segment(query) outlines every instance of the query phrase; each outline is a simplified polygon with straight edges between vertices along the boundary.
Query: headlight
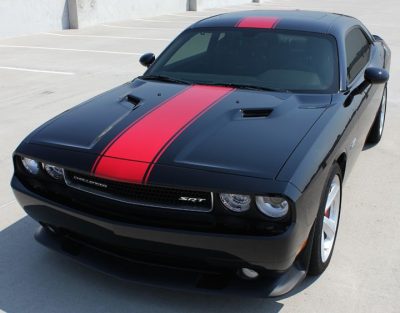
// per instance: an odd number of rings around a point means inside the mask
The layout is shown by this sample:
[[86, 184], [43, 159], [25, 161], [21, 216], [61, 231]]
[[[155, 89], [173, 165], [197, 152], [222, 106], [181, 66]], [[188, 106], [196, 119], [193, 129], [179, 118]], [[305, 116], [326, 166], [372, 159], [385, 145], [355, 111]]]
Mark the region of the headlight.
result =
[[220, 198], [225, 207], [226, 207], [232, 211], [237, 212], [242, 212], [246, 211], [250, 208], [251, 198], [249, 195], [233, 194], [228, 194], [222, 193], [221, 195], [220, 193]]
[[31, 174], [36, 175], [38, 174], [40, 169], [39, 164], [38, 162], [34, 160], [29, 158], [21, 157], [21, 161], [25, 169]]
[[280, 218], [285, 216], [289, 211], [289, 205], [288, 201], [281, 197], [273, 197], [261, 196], [257, 196], [256, 199], [256, 203], [259, 210], [264, 214], [270, 217], [275, 218]]
[[62, 179], [64, 175], [64, 172], [62, 168], [53, 165], [47, 164], [43, 164], [43, 166], [48, 175], [57, 180]]

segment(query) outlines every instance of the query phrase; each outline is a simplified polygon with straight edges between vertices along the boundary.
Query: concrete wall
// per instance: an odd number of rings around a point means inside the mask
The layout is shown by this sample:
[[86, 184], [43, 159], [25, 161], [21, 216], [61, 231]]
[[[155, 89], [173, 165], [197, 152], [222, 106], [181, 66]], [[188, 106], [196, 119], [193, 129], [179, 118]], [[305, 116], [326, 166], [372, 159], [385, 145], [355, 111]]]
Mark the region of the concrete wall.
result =
[[233, 5], [238, 5], [243, 4], [250, 3], [253, 1], [251, 0], [188, 0], [188, 9], [192, 11], [202, 11], [200, 10], [215, 8], [228, 6]]
[[22, 35], [30, 33], [34, 33], [69, 28], [69, 24], [67, 0], [0, 0], [0, 37], [9, 37]]
[[138, 17], [154, 16], [177, 12], [182, 12], [187, 10], [187, 0], [69, 0], [71, 24], [71, 28], [79, 28], [102, 23], [128, 19]]
[[211, 8], [223, 7], [231, 5], [236, 5], [254, 2], [258, 2], [260, 0], [0, 0], [0, 38], [17, 36], [34, 33], [66, 29], [69, 28], [80, 28], [102, 23], [106, 23], [135, 18], [161, 15], [170, 13], [181, 12], [188, 10], [198, 11]]

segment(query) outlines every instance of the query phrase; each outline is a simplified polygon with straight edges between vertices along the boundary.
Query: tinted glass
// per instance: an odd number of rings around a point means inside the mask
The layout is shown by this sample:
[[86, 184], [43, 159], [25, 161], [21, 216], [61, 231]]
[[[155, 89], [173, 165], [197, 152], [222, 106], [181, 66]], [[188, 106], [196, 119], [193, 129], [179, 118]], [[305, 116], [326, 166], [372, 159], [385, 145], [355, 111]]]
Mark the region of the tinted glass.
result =
[[180, 47], [176, 51], [171, 57], [165, 65], [169, 65], [182, 60], [207, 52], [211, 37], [211, 33], [198, 33], [189, 39]]
[[332, 36], [314, 33], [260, 29], [231, 28], [227, 29], [196, 29], [187, 31], [176, 39], [149, 70], [145, 75], [160, 75], [193, 83], [216, 84], [238, 84], [273, 89], [306, 92], [332, 92], [338, 89], [338, 72], [336, 42]]
[[347, 78], [350, 83], [364, 67], [368, 63], [370, 51], [369, 43], [363, 32], [358, 28], [356, 28], [349, 32], [346, 38], [346, 48], [347, 70]]

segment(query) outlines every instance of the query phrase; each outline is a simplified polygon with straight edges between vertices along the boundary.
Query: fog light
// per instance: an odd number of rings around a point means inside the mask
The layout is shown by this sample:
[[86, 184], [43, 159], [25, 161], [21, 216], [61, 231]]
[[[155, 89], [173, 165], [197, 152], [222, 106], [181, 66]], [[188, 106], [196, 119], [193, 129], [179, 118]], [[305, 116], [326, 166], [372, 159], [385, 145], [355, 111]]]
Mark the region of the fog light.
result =
[[39, 163], [35, 160], [29, 158], [21, 157], [21, 161], [24, 167], [30, 174], [37, 175], [39, 172]]
[[241, 268], [240, 271], [240, 276], [243, 278], [251, 280], [258, 278], [259, 274], [256, 271], [249, 268]]

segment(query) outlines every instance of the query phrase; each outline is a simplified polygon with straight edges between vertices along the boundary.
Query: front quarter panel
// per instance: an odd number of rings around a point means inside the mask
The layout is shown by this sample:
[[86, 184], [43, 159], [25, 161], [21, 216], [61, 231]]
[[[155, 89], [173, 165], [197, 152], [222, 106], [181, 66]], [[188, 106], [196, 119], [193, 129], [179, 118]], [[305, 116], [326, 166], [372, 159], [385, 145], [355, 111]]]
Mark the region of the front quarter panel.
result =
[[352, 108], [346, 108], [340, 103], [333, 103], [324, 113], [300, 144], [277, 176], [277, 180], [290, 182], [296, 186], [303, 194], [300, 207], [307, 208], [307, 214], [308, 224], [314, 221], [320, 203], [320, 199], [322, 192], [331, 164], [339, 157], [341, 153], [346, 151], [349, 135], [353, 131], [354, 125], [351, 121], [354, 116]]

